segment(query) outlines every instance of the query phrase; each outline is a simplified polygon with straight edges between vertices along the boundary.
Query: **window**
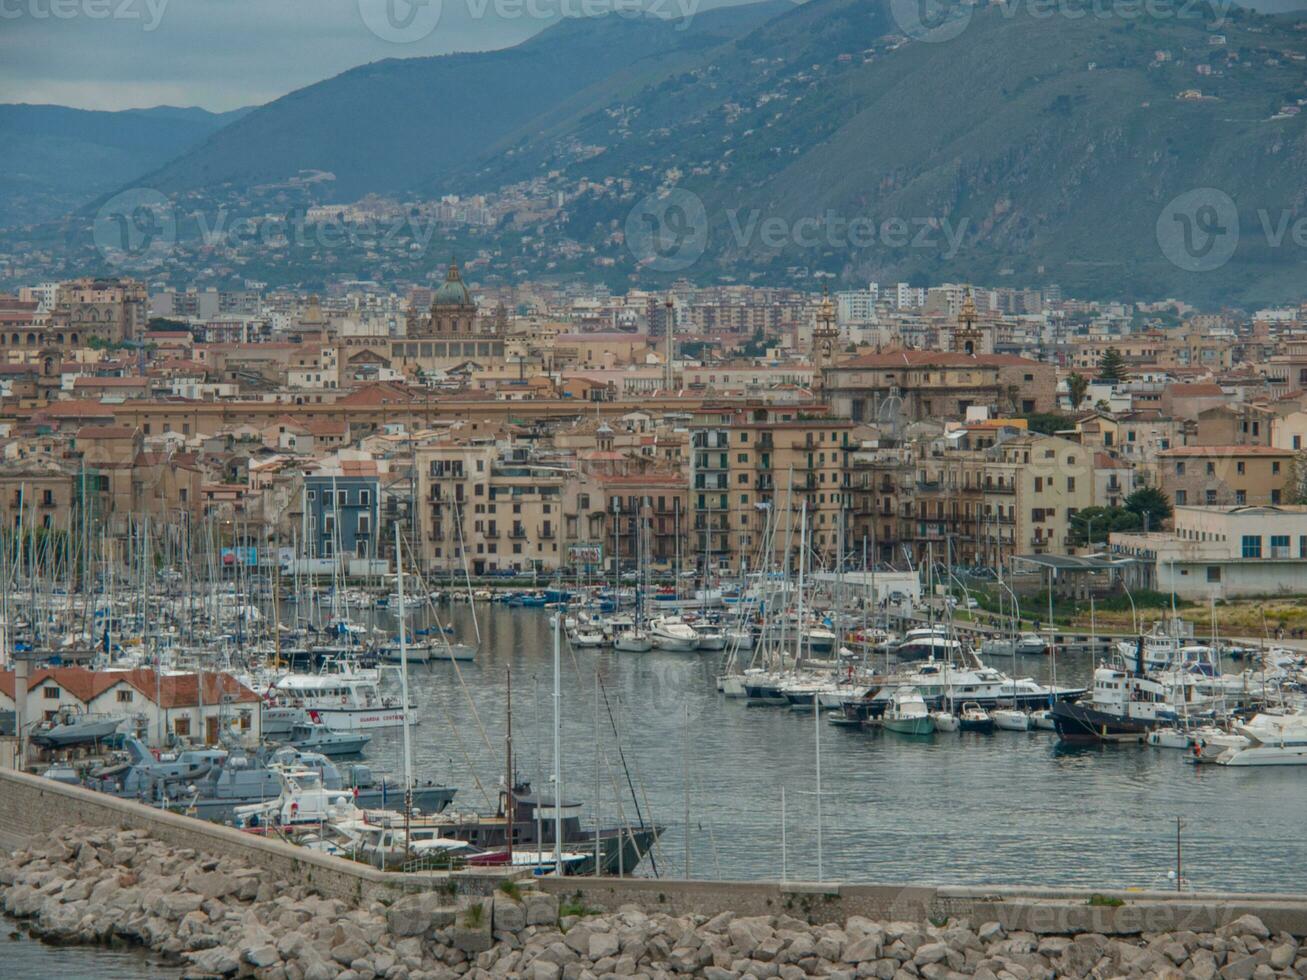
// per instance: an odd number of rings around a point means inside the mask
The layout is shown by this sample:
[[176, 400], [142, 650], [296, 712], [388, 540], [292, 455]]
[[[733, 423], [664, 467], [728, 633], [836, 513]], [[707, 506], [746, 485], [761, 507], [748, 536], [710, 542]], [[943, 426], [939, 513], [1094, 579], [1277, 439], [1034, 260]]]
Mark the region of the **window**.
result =
[[1272, 461], [1271, 470], [1273, 474], [1280, 474], [1281, 465], [1279, 461]]
[[1281, 504], [1281, 491], [1278, 489], [1271, 490], [1270, 499], [1271, 504], [1276, 505]]
[[1302, 449], [1302, 439], [1301, 435], [1294, 435], [1292, 438], [1292, 447], [1294, 450], [1298, 450]]
[[173, 728], [174, 732], [177, 736], [186, 737], [190, 735], [190, 719], [185, 717], [173, 719]]
[[130, 690], [121, 690], [116, 693], [116, 699], [118, 703], [131, 703], [133, 700], [133, 692]]
[[359, 491], [359, 505], [363, 507], [371, 507], [371, 497], [370, 490], [364, 489]]
[[366, 512], [358, 514], [357, 519], [357, 526], [356, 533], [359, 535], [369, 535], [371, 532], [371, 514]]
[[1207, 566], [1206, 571], [1206, 580], [1210, 583], [1219, 583], [1221, 580], [1221, 568], [1218, 566]]
[[1245, 505], [1247, 502], [1245, 490], [1236, 490], [1235, 495], [1235, 503], [1240, 506]]
[[1187, 502], [1187, 491], [1180, 489], [1182, 490], [1176, 490], [1174, 495], [1176, 505], [1185, 505]]
[[1205, 504], [1209, 506], [1215, 505], [1217, 502], [1217, 492], [1213, 489], [1209, 489], [1205, 491]]
[[1262, 554], [1262, 540], [1260, 536], [1256, 535], [1243, 535], [1241, 545], [1241, 553], [1243, 558], [1260, 558]]
[[47, 700], [58, 700], [60, 697], [61, 689], [56, 686], [43, 687], [43, 697]]
[[1270, 558], [1286, 558], [1290, 557], [1290, 537], [1287, 535], [1272, 535], [1270, 538]]
[[1238, 461], [1236, 464], [1236, 473], [1239, 475], [1245, 475], [1245, 463], [1242, 461]]
[[348, 506], [348, 491], [344, 490], [338, 490], [336, 493], [336, 500], [337, 508], [343, 508]]
[[1067, 477], [1067, 491], [1071, 493], [1075, 492], [1076, 488], [1076, 482], [1075, 477]]
[[1035, 492], [1042, 492], [1043, 486], [1043, 477], [1035, 477], [1034, 482], [1034, 488]]
[[1215, 475], [1215, 466], [1214, 462], [1208, 461], [1206, 464], [1206, 471], [1207, 475]]
[[1175, 464], [1175, 472], [1177, 476], [1183, 476], [1185, 473], [1185, 463], [1181, 461]]

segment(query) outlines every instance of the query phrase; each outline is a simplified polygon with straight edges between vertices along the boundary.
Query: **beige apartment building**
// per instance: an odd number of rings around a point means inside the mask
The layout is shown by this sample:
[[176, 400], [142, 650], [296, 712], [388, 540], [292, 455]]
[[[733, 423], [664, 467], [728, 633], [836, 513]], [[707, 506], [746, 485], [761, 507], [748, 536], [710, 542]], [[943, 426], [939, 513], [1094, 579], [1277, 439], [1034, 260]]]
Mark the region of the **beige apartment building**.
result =
[[840, 528], [846, 543], [851, 539], [845, 513], [851, 504], [847, 483], [848, 455], [855, 447], [851, 442], [852, 422], [818, 413], [822, 408], [771, 407], [746, 410], [704, 408], [691, 427], [690, 507], [692, 520], [688, 549], [712, 568], [759, 568], [765, 540], [771, 539], [770, 567], [786, 562], [796, 565], [801, 531], [805, 531], [812, 561], [831, 562], [840, 552]]
[[918, 459], [915, 493], [904, 513], [904, 527], [900, 534], [919, 562], [931, 558], [998, 568], [1018, 554], [1064, 554], [1070, 550], [1069, 523], [1076, 513], [1095, 504], [1095, 463], [1093, 451], [1070, 440], [1032, 433], [1012, 437], [984, 450], [935, 450]]
[[1275, 505], [1287, 500], [1287, 489], [1294, 453], [1290, 450], [1266, 446], [1237, 445], [1233, 446], [1187, 446], [1159, 452], [1153, 464], [1153, 484], [1160, 487], [1176, 506], [1212, 506]]
[[561, 533], [563, 488], [571, 469], [565, 464], [534, 460], [524, 447], [499, 448], [492, 444], [424, 446], [416, 450], [420, 553], [423, 567], [435, 573], [462, 571], [464, 563], [473, 576], [508, 570], [525, 573], [552, 571], [568, 561]]

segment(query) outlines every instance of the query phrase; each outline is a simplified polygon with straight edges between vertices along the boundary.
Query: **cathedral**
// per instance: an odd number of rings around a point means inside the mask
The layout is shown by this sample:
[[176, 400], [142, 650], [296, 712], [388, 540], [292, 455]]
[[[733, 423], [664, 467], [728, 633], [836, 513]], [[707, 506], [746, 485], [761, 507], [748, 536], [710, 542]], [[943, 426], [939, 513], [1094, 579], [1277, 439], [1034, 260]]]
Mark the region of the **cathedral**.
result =
[[450, 261], [444, 281], [435, 292], [428, 312], [423, 316], [415, 309], [410, 309], [406, 318], [405, 338], [394, 342], [391, 348], [395, 367], [410, 366], [427, 370], [454, 367], [470, 361], [477, 362], [503, 358], [508, 317], [502, 306], [496, 310], [493, 319], [479, 317], [477, 305], [456, 261]]

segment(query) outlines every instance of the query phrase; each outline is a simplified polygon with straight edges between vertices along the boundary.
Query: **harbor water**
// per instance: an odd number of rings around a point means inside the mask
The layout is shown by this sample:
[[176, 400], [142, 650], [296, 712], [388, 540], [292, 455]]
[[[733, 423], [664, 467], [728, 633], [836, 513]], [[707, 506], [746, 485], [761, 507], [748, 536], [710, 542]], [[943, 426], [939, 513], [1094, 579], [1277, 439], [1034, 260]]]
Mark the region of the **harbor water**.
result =
[[61, 980], [173, 980], [181, 975], [180, 967], [161, 964], [156, 956], [134, 949], [49, 945], [31, 937], [13, 920], [0, 917], [0, 929], [4, 930], [0, 942], [0, 976], [24, 980], [38, 980], [57, 977]]
[[[620, 654], [607, 649], [572, 649], [562, 637], [562, 766], [565, 797], [594, 811], [597, 793], [603, 823], [651, 821], [668, 828], [656, 851], [638, 873], [683, 876], [688, 835], [691, 877], [818, 879], [817, 740], [821, 750], [821, 877], [826, 880], [943, 883], [1010, 883], [1102, 887], [1173, 887], [1178, 817], [1184, 876], [1196, 889], [1307, 892], [1307, 843], [1300, 831], [1307, 804], [1307, 772], [1298, 767], [1231, 769], [1187, 764], [1182, 752], [1137, 745], [1059, 748], [1054, 733], [939, 734], [923, 739], [841, 728], [785, 708], [751, 707], [716, 692], [721, 654]], [[454, 808], [490, 810], [503, 781], [507, 674], [512, 671], [515, 757], [519, 774], [546, 790], [553, 767], [553, 633], [546, 610], [477, 603], [482, 640], [475, 664], [434, 663], [410, 669], [410, 686], [422, 717], [413, 737], [417, 773], [460, 787]], [[991, 664], [1009, 673], [1085, 687], [1093, 668], [1088, 654], [1062, 657], [995, 658]], [[380, 768], [401, 770], [399, 731], [376, 732], [367, 757]], [[474, 641], [468, 604], [445, 605], [439, 615], [453, 620], [459, 640]]]

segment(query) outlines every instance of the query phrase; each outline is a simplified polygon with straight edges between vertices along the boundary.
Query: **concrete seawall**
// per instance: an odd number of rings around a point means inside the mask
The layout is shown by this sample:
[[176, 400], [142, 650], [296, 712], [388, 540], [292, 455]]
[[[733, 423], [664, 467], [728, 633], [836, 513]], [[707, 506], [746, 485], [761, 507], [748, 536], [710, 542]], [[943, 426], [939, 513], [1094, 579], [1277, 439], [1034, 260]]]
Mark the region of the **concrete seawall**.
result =
[[[893, 885], [780, 882], [730, 882], [632, 878], [540, 878], [536, 883], [541, 890], [588, 906], [613, 909], [632, 904], [647, 913], [712, 916], [727, 909], [739, 915], [787, 915], [813, 923], [837, 923], [855, 915], [882, 921], [926, 921], [951, 917], [1000, 922], [1006, 929], [1049, 935], [1089, 932], [1124, 936], [1182, 930], [1210, 931], [1248, 914], [1258, 916], [1272, 931], [1307, 937], [1307, 895], [1145, 892], [1103, 889], [1105, 895], [1124, 904], [1102, 903], [1090, 890], [1029, 887]], [[72, 825], [143, 830], [166, 844], [234, 858], [273, 872], [280, 880], [309, 887], [327, 897], [355, 903], [374, 900], [393, 901], [407, 893], [436, 891], [464, 896], [490, 895], [507, 874], [488, 871], [441, 873], [388, 873], [322, 854], [23, 773], [0, 771], [0, 845], [12, 849], [35, 837]]]

